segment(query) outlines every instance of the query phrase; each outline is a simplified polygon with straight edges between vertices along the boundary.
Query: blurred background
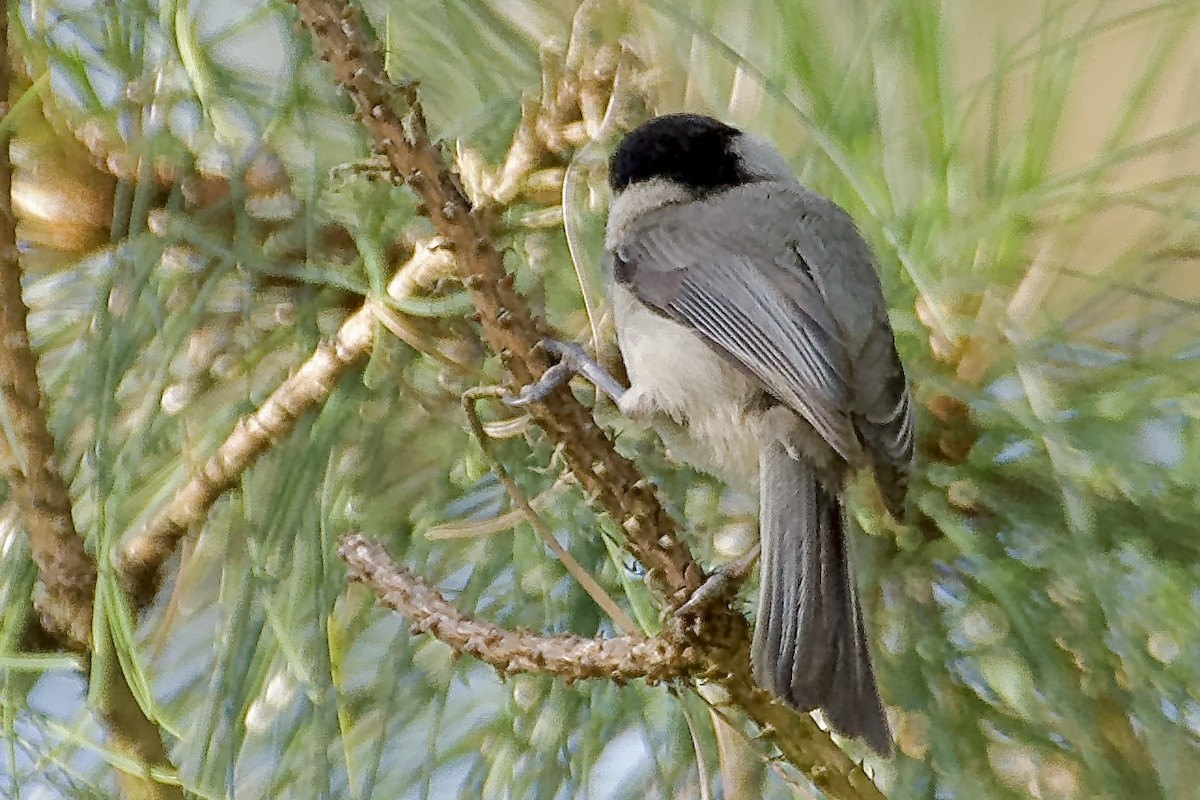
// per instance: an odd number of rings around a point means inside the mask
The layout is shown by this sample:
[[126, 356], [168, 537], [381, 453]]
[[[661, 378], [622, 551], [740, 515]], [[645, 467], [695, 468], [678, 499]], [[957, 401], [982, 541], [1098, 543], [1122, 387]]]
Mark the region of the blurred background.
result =
[[[522, 0], [370, 0], [364, 7], [396, 77], [419, 79], [427, 116], [475, 201], [495, 207], [516, 284], [559, 329], [613, 353], [597, 279], [607, 193], [603, 160], [620, 133], [651, 114], [683, 109], [711, 113], [776, 141], [804, 182], [848, 208], [874, 247], [920, 409], [920, 453], [906, 526], [887, 520], [867, 490], [859, 498], [859, 570], [899, 755], [884, 763], [846, 742], [893, 798], [1200, 798], [1200, 324], [1200, 2], [833, 0], [593, 2]], [[447, 277], [406, 298], [388, 298], [386, 282], [433, 234], [408, 191], [376, 176], [368, 140], [285, 2], [27, 0], [10, 6], [10, 53], [19, 75], [4, 125], [13, 130], [14, 189], [30, 323], [77, 521], [106, 574], [116, 557], [247, 414], [369, 298], [389, 306], [401, 336], [381, 327], [371, 357], [248, 471], [185, 542], [152, 609], [137, 622], [102, 579], [96, 664], [125, 671], [144, 710], [160, 726], [187, 795], [202, 798], [651, 798], [820, 797], [806, 779], [717, 717], [692, 689], [498, 676], [376, 607], [369, 591], [348, 588], [335, 540], [353, 529], [384, 540], [396, 558], [442, 588], [463, 610], [508, 626], [597, 636], [614, 628], [516, 513], [466, 428], [457, 398], [464, 389], [505, 379], [471, 322], [463, 288]], [[88, 688], [75, 662], [22, 647], [35, 571], [7, 487], [0, 486], [0, 797], [118, 798], [116, 754], [87, 710]], [[619, 552], [620, 533], [592, 512], [540, 433], [486, 407], [502, 460], [567, 547], [624, 606], [647, 609], [638, 566]], [[655, 437], [599, 409], [687, 529], [706, 564], [734, 557], [753, 539], [754, 502], [669, 461]]]

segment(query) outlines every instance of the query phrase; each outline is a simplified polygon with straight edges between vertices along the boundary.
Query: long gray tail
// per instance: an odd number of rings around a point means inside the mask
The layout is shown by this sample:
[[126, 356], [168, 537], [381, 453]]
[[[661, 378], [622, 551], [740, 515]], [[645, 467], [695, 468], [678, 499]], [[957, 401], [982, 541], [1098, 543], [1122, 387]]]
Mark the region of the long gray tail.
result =
[[831, 725], [844, 735], [860, 737], [883, 756], [891, 753], [892, 739], [876, 683], [845, 532], [846, 523], [836, 491], [821, 484], [811, 463], [791, 457], [781, 443], [765, 447], [761, 456], [760, 531], [762, 544], [760, 601], [752, 649], [755, 678], [762, 687], [801, 710], [822, 709]]

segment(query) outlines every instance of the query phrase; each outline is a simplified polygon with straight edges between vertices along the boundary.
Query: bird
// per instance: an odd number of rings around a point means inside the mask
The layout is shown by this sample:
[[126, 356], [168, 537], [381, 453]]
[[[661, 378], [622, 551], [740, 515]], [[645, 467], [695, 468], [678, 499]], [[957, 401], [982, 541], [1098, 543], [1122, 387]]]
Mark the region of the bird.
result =
[[575, 343], [547, 341], [564, 368], [523, 389], [516, 405], [542, 399], [571, 372], [581, 373], [614, 399], [621, 413], [655, 428], [673, 456], [759, 498], [759, 543], [731, 572], [759, 560], [760, 586], [751, 650], [752, 672], [758, 685], [800, 712], [819, 709], [838, 733], [860, 738], [881, 755], [890, 755], [893, 740], [877, 682], [851, 551], [856, 524], [846, 508], [847, 484], [864, 470], [872, 473], [889, 513], [902, 520], [914, 451], [914, 419], [908, 379], [896, 347], [874, 256], [846, 210], [799, 183], [785, 158], [769, 141], [703, 114], [678, 113], [655, 117], [625, 135], [609, 160], [610, 205], [605, 238], [606, 283], [629, 386], [625, 388]]

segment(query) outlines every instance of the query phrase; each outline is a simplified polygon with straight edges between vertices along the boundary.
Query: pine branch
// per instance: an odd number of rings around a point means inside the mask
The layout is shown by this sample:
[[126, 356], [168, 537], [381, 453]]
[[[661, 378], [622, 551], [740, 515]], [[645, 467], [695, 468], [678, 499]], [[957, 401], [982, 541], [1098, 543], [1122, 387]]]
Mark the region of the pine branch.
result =
[[[16, 241], [16, 222], [11, 202], [12, 172], [9, 149], [11, 126], [0, 137], [0, 396], [11, 424], [12, 440], [0, 436], [0, 464], [21, 512], [39, 574], [40, 587], [34, 599], [41, 626], [55, 639], [80, 654], [90, 649], [93, 601], [97, 577], [96, 565], [75, 528], [67, 487], [58, 469], [55, 444], [47, 425], [46, 405], [37, 378], [37, 359], [31, 347], [27, 330], [28, 309], [24, 303], [21, 282], [21, 266]], [[6, 115], [12, 75], [7, 46], [7, 15], [0, 22], [0, 96]]]
[[[459, 277], [470, 291], [487, 341], [502, 359], [515, 385], [526, 385], [552, 365], [537, 345], [548, 331], [513, 285], [495, 241], [492, 217], [487, 208], [474, 209], [427, 130], [414, 81], [395, 86], [386, 75], [378, 46], [364, 35], [360, 11], [345, 0], [292, 0], [317, 42], [322, 59], [331, 64], [338, 82], [350, 95], [360, 120], [375, 139], [375, 146], [422, 201], [425, 214], [454, 249]], [[535, 420], [559, 446], [568, 465], [594, 502], [624, 529], [630, 551], [647, 567], [651, 584], [676, 608], [699, 588], [704, 575], [650, 486], [631, 462], [617, 454], [611, 441], [565, 385], [531, 410]], [[868, 776], [808, 717], [778, 703], [754, 684], [750, 667], [748, 622], [729, 606], [710, 605], [703, 610], [687, 640], [701, 651], [706, 671], [727, 689], [731, 702], [748, 713], [791, 763], [803, 770], [818, 787], [837, 798], [882, 798]]]
[[[455, 252], [458, 275], [472, 295], [487, 342], [500, 355], [516, 386], [532, 382], [553, 363], [537, 344], [550, 333], [532, 314], [526, 299], [516, 291], [495, 241], [492, 214], [486, 209], [474, 209], [435, 144], [430, 140], [413, 81], [396, 87], [385, 74], [381, 52], [364, 37], [357, 8], [341, 0], [294, 0], [303, 20], [317, 38], [323, 58], [332, 65], [338, 80], [353, 100], [360, 120], [373, 136], [379, 152], [422, 201], [426, 215]], [[634, 553], [654, 576], [657, 588], [677, 603], [683, 603], [701, 584], [703, 572], [679, 537], [675, 523], [664, 511], [648, 481], [642, 478], [632, 463], [617, 454], [611, 442], [567, 387], [562, 387], [532, 411], [536, 422], [563, 448], [565, 459], [583, 487], [625, 530]]]
[[396, 565], [383, 546], [356, 533], [343, 536], [338, 552], [348, 565], [351, 580], [372, 586], [378, 593], [380, 602], [410, 619], [414, 632], [431, 634], [461, 654], [470, 654], [506, 675], [521, 673], [549, 673], [571, 681], [603, 677], [621, 683], [641, 678], [653, 683], [668, 681], [694, 672], [700, 665], [696, 648], [675, 644], [665, 639], [625, 635], [606, 639], [591, 639], [574, 635], [545, 636], [523, 631], [512, 631], [490, 623], [474, 620], [464, 615], [438, 591], [411, 572]]
[[[117, 777], [122, 796], [128, 800], [184, 800], [183, 790], [178, 781], [177, 772], [164, 745], [159, 727], [143, 713], [119, 665], [114, 664], [106, 673], [106, 682], [101, 688], [100, 695], [110, 746], [134, 763], [142, 765], [144, 771], [140, 773], [120, 771]], [[170, 782], [153, 777], [156, 772], [165, 773], [175, 779]]]
[[[40, 589], [34, 599], [42, 631], [30, 630], [24, 638], [27, 642], [49, 640], [90, 658], [97, 568], [73, 522], [71, 498], [57, 465], [55, 442], [47, 424], [46, 405], [37, 376], [37, 359], [30, 343], [27, 325], [28, 310], [23, 300], [20, 257], [16, 242], [16, 223], [12, 208], [12, 172], [9, 149], [11, 129], [0, 135], [0, 396], [11, 424], [12, 440], [0, 440], [0, 462], [21, 513], [39, 575]], [[151, 768], [166, 766], [173, 772], [158, 726], [146, 717], [134, 699], [120, 667], [109, 670], [101, 693], [101, 710], [111, 747], [146, 768], [146, 774], [121, 774], [120, 781], [124, 796], [141, 800], [183, 800], [180, 786], [160, 783], [149, 775]], [[8, 45], [8, 14], [0, 15], [0, 96], [6, 112], [12, 77]]]
[[[125, 546], [118, 570], [136, 608], [144, 608], [151, 603], [162, 581], [162, 568], [191, 527], [200, 524], [219, 497], [237, 484], [243, 473], [293, 427], [302, 415], [324, 403], [335, 389], [338, 380], [369, 354], [375, 340], [376, 324], [383, 311], [369, 301], [346, 320], [331, 341], [322, 342], [299, 369], [286, 379], [257, 410], [239, 420], [233, 431], [196, 475], [192, 476], [154, 520]], [[428, 285], [449, 268], [450, 257], [446, 249], [417, 245], [413, 256], [397, 273], [388, 286], [389, 295], [400, 300], [410, 296], [419, 288]]]

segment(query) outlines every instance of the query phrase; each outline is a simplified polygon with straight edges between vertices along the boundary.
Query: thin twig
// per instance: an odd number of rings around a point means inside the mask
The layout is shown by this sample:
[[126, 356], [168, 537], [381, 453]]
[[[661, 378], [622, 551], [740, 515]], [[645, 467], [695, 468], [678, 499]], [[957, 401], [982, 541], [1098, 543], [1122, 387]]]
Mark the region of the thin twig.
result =
[[[490, 536], [505, 531], [509, 531], [528, 519], [526, 512], [518, 507], [486, 519], [478, 520], [455, 520], [429, 527], [423, 533], [424, 537], [432, 541], [441, 541], [457, 539], [472, 539]], [[559, 476], [555, 483], [535, 497], [529, 498], [529, 505], [536, 513], [556, 502], [566, 488], [569, 478], [565, 474]], [[486, 423], [483, 430], [488, 433]]]
[[553, 532], [532, 506], [528, 497], [492, 451], [490, 442], [475, 407], [477, 400], [484, 398], [499, 398], [508, 394], [501, 387], [476, 387], [464, 393], [462, 399], [463, 406], [475, 437], [479, 443], [485, 458], [513, 501], [523, 513], [526, 519], [567, 570], [588, 594], [626, 634], [636, 634], [641, 629], [599, 584], [557, 540]]
[[380, 602], [409, 618], [415, 631], [431, 633], [458, 652], [472, 655], [507, 675], [522, 673], [553, 674], [571, 681], [600, 677], [621, 682], [643, 678], [652, 683], [667, 681], [686, 675], [700, 665], [695, 648], [676, 645], [665, 639], [634, 636], [594, 639], [571, 635], [545, 636], [523, 631], [513, 631], [465, 616], [437, 590], [427, 585], [417, 576], [395, 564], [383, 546], [357, 533], [343, 536], [338, 552], [347, 563], [351, 579], [372, 586], [378, 593]]
[[[193, 475], [142, 533], [126, 545], [118, 569], [137, 609], [150, 605], [161, 582], [161, 570], [187, 531], [204, 520], [210, 508], [223, 493], [237, 484], [244, 472], [271, 446], [290, 431], [300, 417], [328, 399], [340, 379], [371, 351], [375, 338], [377, 320], [375, 305], [369, 299], [359, 311], [348, 317], [332, 340], [322, 342], [296, 372], [287, 378], [254, 412], [240, 419], [229, 436], [197, 474]], [[418, 244], [411, 259], [399, 270], [387, 288], [391, 297], [405, 299], [449, 270], [453, 260], [446, 249]]]

